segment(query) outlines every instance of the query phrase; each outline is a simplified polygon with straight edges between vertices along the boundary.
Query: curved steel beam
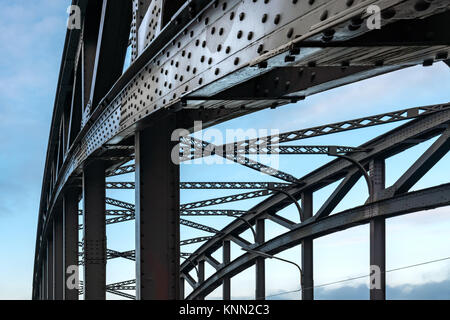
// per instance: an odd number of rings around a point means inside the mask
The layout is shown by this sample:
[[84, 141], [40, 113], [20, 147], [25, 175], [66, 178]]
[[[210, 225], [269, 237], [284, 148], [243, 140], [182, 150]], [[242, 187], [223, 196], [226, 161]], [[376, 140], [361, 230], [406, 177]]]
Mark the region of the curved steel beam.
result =
[[[445, 184], [439, 186], [412, 192], [393, 197], [393, 198], [370, 203], [365, 205], [347, 210], [327, 217], [317, 221], [307, 221], [299, 225], [294, 229], [270, 240], [252, 249], [266, 254], [273, 255], [299, 244], [306, 238], [315, 238], [363, 224], [368, 223], [375, 217], [382, 217], [387, 218], [440, 207], [450, 205], [450, 184]], [[205, 296], [210, 293], [221, 284], [223, 277], [231, 277], [251, 266], [256, 258], [262, 255], [250, 252], [240, 256], [224, 267], [200, 284], [194, 290], [186, 299], [195, 299], [199, 296]]]

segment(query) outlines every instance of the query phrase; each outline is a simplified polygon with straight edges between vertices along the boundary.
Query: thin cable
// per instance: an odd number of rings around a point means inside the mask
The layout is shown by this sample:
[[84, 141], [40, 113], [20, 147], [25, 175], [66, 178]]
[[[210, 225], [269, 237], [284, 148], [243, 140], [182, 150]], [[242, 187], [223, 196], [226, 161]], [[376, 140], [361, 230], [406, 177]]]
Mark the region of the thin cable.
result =
[[[415, 267], [429, 264], [443, 261], [448, 260], [450, 259], [450, 255], [449, 257], [433, 260], [428, 261], [412, 265], [410, 265], [393, 269], [383, 272], [387, 273], [406, 269]], [[316, 286], [304, 288], [304, 290], [315, 288], [318, 288], [327, 286], [341, 283], [351, 281], [365, 278], [371, 276], [369, 275], [363, 275], [365, 276], [360, 276], [346, 279], [340, 280], [333, 282], [322, 284]], [[301, 287], [300, 289], [292, 290], [270, 295], [267, 295], [265, 298], [273, 297], [292, 293], [296, 293], [302, 291]]]

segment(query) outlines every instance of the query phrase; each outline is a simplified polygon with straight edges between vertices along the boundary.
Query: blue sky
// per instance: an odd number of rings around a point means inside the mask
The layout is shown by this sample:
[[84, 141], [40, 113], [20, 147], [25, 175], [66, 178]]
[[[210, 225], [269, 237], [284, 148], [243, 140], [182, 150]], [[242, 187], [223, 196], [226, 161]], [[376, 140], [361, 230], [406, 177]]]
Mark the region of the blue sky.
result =
[[[56, 86], [65, 34], [66, 12], [69, 1], [53, 0], [0, 0], [0, 97], [0, 170], [0, 295], [0, 299], [30, 299], [37, 216], [45, 157]], [[409, 107], [446, 102], [450, 100], [450, 69], [441, 63], [428, 68], [415, 67], [361, 82], [312, 97], [300, 103], [265, 111], [216, 126], [221, 131], [227, 128], [291, 130]], [[450, 208], [446, 207], [387, 220], [387, 268], [390, 269], [450, 256]], [[315, 284], [321, 284], [368, 274], [369, 249], [368, 226], [361, 226], [315, 240]], [[449, 261], [388, 273], [388, 298], [449, 298], [450, 265]], [[272, 179], [237, 165], [182, 165], [181, 180], [188, 181], [267, 181]], [[267, 295], [297, 289], [298, 274], [291, 267], [275, 261], [267, 261]], [[302, 141], [306, 144], [343, 144], [355, 146], [398, 125], [394, 124]], [[316, 298], [368, 298], [367, 279], [316, 289]], [[279, 169], [300, 177], [330, 160], [325, 156], [290, 156], [279, 159]], [[108, 247], [117, 251], [134, 249], [134, 224], [131, 222], [108, 227]], [[432, 141], [429, 141], [387, 161], [387, 185], [392, 184]], [[413, 189], [420, 189], [450, 181], [450, 156], [446, 155]], [[254, 290], [254, 268], [250, 269], [232, 279], [232, 293], [234, 297], [251, 298]], [[134, 278], [133, 263], [118, 259], [108, 262], [108, 283]], [[367, 191], [362, 179], [338, 207], [335, 212], [361, 204]], [[235, 193], [237, 191], [203, 192], [183, 191], [181, 195], [182, 203]], [[192, 220], [219, 228], [231, 221], [225, 218], [197, 218]], [[130, 191], [108, 191], [108, 195], [131, 202], [135, 195]], [[279, 256], [300, 262], [300, 247], [285, 251]], [[332, 190], [331, 186], [317, 193], [314, 204], [317, 209]], [[248, 200], [222, 208], [248, 209], [259, 200]], [[267, 222], [267, 238], [285, 231], [280, 227]], [[279, 214], [297, 221], [295, 208], [291, 205]], [[182, 239], [204, 235], [182, 227]], [[243, 252], [233, 245], [231, 254], [235, 257]], [[117, 177], [116, 181], [133, 180], [132, 175]], [[298, 298], [297, 292], [276, 298]], [[220, 297], [220, 288], [211, 294], [211, 298]], [[197, 246], [189, 246], [181, 251], [193, 251]], [[243, 236], [249, 239], [251, 235], [247, 232]]]

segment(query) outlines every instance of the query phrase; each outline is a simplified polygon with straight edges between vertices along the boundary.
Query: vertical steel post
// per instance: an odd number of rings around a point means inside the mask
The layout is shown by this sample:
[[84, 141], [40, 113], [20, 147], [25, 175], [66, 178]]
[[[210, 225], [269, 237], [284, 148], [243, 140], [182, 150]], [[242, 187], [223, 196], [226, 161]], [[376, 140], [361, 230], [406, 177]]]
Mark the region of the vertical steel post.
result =
[[53, 295], [55, 300], [62, 300], [63, 296], [63, 229], [62, 225], [63, 219], [61, 210], [58, 210], [54, 218], [53, 227], [53, 237], [54, 241], [53, 248]]
[[46, 277], [46, 255], [45, 255], [41, 264], [41, 275], [42, 293], [41, 300], [45, 300], [47, 299], [46, 284], [47, 284]]
[[47, 240], [47, 300], [53, 300], [53, 236], [52, 238], [51, 234]]
[[[386, 280], [385, 237], [385, 218], [373, 218], [370, 223], [370, 264], [371, 266], [370, 271], [371, 273], [370, 300], [385, 300], [386, 296]], [[370, 162], [370, 174], [373, 187], [373, 194], [371, 197], [372, 201], [376, 201], [378, 198], [378, 193], [385, 188], [385, 161], [382, 159], [377, 159]]]
[[[78, 286], [79, 279], [78, 276], [78, 224], [79, 219], [78, 214], [78, 191], [74, 189], [70, 189], [64, 194], [63, 203], [63, 263], [64, 281], [63, 300], [78, 300], [79, 298], [78, 291], [75, 286]], [[73, 269], [76, 268], [75, 275]], [[68, 287], [68, 280], [70, 284]]]
[[[179, 259], [180, 255], [179, 244], [179, 165], [173, 162], [171, 157], [172, 149], [177, 146], [178, 141], [171, 141], [172, 132], [176, 129], [176, 120], [175, 115], [169, 115], [155, 123], [149, 128], [136, 132], [135, 137], [135, 170], [136, 222], [136, 296], [137, 300], [166, 300], [179, 299]], [[178, 158], [178, 149], [174, 154]]]
[[105, 209], [105, 169], [104, 162], [98, 160], [87, 165], [84, 169], [83, 175], [84, 225], [84, 257], [85, 261], [84, 268], [84, 292], [85, 300], [104, 300], [106, 297], [106, 232]]
[[205, 278], [205, 260], [200, 260], [198, 264], [199, 277], [198, 282], [200, 283], [204, 282]]
[[[265, 258], [261, 257], [257, 257], [255, 264], [255, 274], [256, 278], [255, 289], [255, 300], [265, 300]], [[256, 244], [260, 244], [264, 243], [265, 239], [265, 223], [264, 219], [257, 219], [256, 222]]]
[[[302, 300], [314, 300], [314, 295], [313, 264], [313, 238], [308, 238], [303, 240], [301, 244], [302, 270], [303, 274], [302, 279]], [[302, 209], [305, 220], [313, 216], [313, 193], [310, 191], [305, 191], [302, 195], [301, 202], [302, 200]]]
[[185, 281], [184, 277], [181, 277], [180, 275], [180, 285], [179, 283], [180, 289], [180, 293], [179, 300], [184, 300], [185, 296]]
[[[200, 260], [198, 263], [198, 284], [200, 284], [204, 282], [205, 280], [205, 260]], [[202, 296], [197, 299], [199, 300], [204, 300], [204, 298], [206, 297]]]
[[[223, 300], [230, 300], [231, 298], [231, 281], [230, 277], [224, 277], [223, 282], [222, 288], [223, 290]], [[230, 247], [230, 242], [229, 240], [225, 240], [224, 242], [223, 240], [223, 265], [229, 264], [231, 260]]]
[[41, 269], [40, 275], [39, 288], [39, 300], [44, 300], [44, 292], [42, 272], [42, 267]]
[[[38, 295], [37, 299], [40, 300], [42, 300], [42, 284], [41, 279], [39, 279], [38, 290]], [[37, 298], [33, 296], [33, 300], [34, 300]]]

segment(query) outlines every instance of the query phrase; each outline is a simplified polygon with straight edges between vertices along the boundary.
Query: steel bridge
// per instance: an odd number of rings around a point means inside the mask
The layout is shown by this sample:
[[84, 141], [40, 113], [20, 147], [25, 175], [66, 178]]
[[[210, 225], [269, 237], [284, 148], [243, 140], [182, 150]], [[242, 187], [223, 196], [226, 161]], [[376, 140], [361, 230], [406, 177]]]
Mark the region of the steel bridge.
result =
[[[259, 137], [219, 146], [184, 135], [176, 142], [170, 137], [177, 127], [194, 132], [194, 121], [202, 121], [204, 128], [267, 108], [275, 108], [333, 88], [419, 64], [428, 66], [441, 61], [450, 66], [450, 1], [446, 0], [174, 0], [74, 0], [69, 25], [80, 18], [80, 28], [69, 28], [65, 40], [49, 139], [40, 203], [33, 276], [33, 299], [56, 299], [75, 300], [83, 293], [85, 299], [105, 299], [107, 292], [133, 299], [202, 299], [222, 285], [224, 300], [231, 299], [230, 278], [255, 265], [255, 299], [265, 299], [265, 260], [289, 248], [301, 246], [302, 299], [314, 299], [313, 243], [316, 238], [361, 224], [370, 224], [370, 264], [379, 267], [381, 286], [370, 290], [370, 299], [385, 299], [385, 219], [450, 204], [450, 183], [415, 191], [409, 191], [450, 149], [450, 103], [423, 106], [282, 133], [276, 136]], [[180, 182], [179, 164], [172, 159], [172, 149], [180, 147], [179, 162], [213, 155], [266, 174], [271, 182], [226, 181]], [[302, 177], [296, 177], [258, 162], [249, 156], [262, 153], [303, 156], [321, 154], [333, 156], [332, 161]], [[286, 143], [400, 121], [401, 125], [359, 146], [306, 146]], [[391, 187], [385, 187], [385, 160], [434, 137], [434, 142]], [[135, 220], [135, 249], [121, 253], [107, 246], [106, 225]], [[136, 279], [106, 284], [106, 264], [109, 259], [135, 260]], [[234, 195], [181, 204], [179, 198], [180, 189], [224, 189], [245, 190]], [[367, 183], [367, 194], [361, 194], [364, 204], [335, 214], [331, 213], [362, 176]], [[191, 216], [225, 216], [233, 218], [225, 228], [190, 221]], [[213, 206], [264, 196], [260, 203], [246, 210], [218, 209]], [[135, 204], [106, 197], [106, 189], [135, 189]], [[337, 182], [337, 186], [322, 206], [314, 210], [312, 204], [314, 193]], [[190, 239], [180, 239], [180, 225], [201, 230], [211, 235]], [[275, 238], [265, 238], [265, 223], [268, 219], [287, 230]], [[290, 221], [277, 213], [293, 203], [299, 211], [298, 221]], [[135, 181], [112, 182], [106, 178], [134, 172]], [[83, 264], [84, 276], [81, 287], [77, 287], [78, 275], [69, 268]], [[232, 260], [230, 254], [231, 241], [244, 249], [243, 254]], [[200, 243], [195, 252], [183, 252], [182, 245]], [[215, 269], [211, 276], [205, 278], [205, 263]], [[250, 230], [255, 238], [249, 241], [240, 234]], [[131, 53], [131, 64], [124, 69], [127, 51]], [[372, 28], [371, 24], [378, 16], [381, 28]], [[212, 256], [218, 252], [222, 254], [221, 262]], [[185, 284], [193, 288], [186, 296]], [[369, 14], [368, 7], [380, 10]], [[331, 101], [329, 111], [336, 112]]]

